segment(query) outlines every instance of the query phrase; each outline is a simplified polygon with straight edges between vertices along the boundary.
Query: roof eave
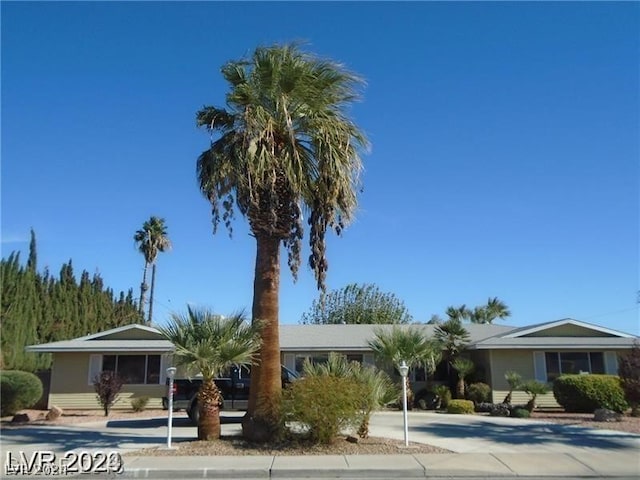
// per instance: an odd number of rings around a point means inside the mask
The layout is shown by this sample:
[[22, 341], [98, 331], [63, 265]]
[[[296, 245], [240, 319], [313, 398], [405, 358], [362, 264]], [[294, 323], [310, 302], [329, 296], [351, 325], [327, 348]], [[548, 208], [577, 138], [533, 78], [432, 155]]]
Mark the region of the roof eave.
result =
[[150, 352], [171, 353], [175, 351], [175, 347], [155, 347], [151, 346], [147, 347], [143, 346], [137, 346], [134, 348], [125, 346], [121, 347], [110, 347], [108, 348], [96, 346], [78, 347], [57, 347], [40, 348], [37, 346], [30, 346], [25, 348], [25, 351], [35, 353], [73, 353], [96, 352], [104, 353], [115, 352]]

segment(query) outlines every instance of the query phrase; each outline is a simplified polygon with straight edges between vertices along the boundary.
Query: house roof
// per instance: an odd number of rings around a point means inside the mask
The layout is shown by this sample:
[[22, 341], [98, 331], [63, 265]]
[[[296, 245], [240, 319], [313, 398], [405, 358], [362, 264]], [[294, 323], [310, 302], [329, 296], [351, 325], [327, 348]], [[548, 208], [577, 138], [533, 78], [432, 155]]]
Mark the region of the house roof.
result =
[[121, 352], [125, 351], [148, 352], [174, 352], [174, 345], [164, 338], [160, 332], [155, 328], [143, 325], [132, 324], [69, 340], [49, 343], [38, 345], [27, 346], [25, 350], [29, 352], [45, 353], [66, 352]]
[[523, 327], [514, 329], [502, 337], [507, 338], [523, 337], [546, 330], [550, 330], [556, 327], [569, 325], [594, 332], [602, 334], [602, 336], [608, 336], [624, 338], [634, 338], [634, 335], [629, 334], [597, 325], [569, 318], [553, 321]]
[[[331, 325], [280, 325], [280, 347], [282, 351], [325, 351], [329, 350], [338, 351], [369, 351], [368, 343], [375, 335], [377, 330], [390, 331], [395, 325], [373, 325], [333, 324]], [[469, 333], [471, 343], [492, 336], [506, 333], [514, 329], [514, 327], [501, 325], [488, 324], [484, 325], [476, 324], [464, 324]], [[400, 328], [414, 327], [424, 330], [427, 336], [433, 336], [436, 325], [426, 324], [417, 324], [415, 325], [401, 325]]]
[[569, 318], [513, 329], [509, 332], [486, 338], [472, 344], [469, 348], [474, 349], [580, 349], [588, 348], [593, 349], [630, 348], [639, 337], [619, 331]]
[[[588, 348], [599, 349], [628, 348], [640, 337], [572, 319], [563, 319], [555, 321], [518, 328], [504, 325], [486, 324], [464, 324], [465, 329], [469, 332], [470, 340], [469, 349], [580, 349]], [[324, 351], [369, 351], [368, 343], [378, 330], [390, 331], [395, 325], [338, 325], [280, 325], [280, 347], [283, 352]], [[126, 351], [149, 352], [174, 352], [174, 345], [164, 338], [159, 330], [149, 326], [133, 324], [70, 340], [25, 347], [27, 351], [44, 353], [59, 352], [122, 352]], [[401, 328], [415, 327], [423, 330], [427, 336], [434, 336], [435, 325], [428, 324], [400, 325]]]

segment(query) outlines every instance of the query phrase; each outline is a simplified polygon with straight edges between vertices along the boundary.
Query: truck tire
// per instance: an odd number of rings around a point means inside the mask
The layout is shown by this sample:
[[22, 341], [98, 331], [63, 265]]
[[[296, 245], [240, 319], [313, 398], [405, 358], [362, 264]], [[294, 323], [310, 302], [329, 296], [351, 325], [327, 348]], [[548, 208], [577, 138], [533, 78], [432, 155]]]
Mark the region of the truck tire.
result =
[[426, 390], [422, 390], [416, 395], [415, 400], [415, 406], [423, 410], [434, 410], [437, 408], [438, 398], [434, 393]]
[[194, 425], [197, 425], [199, 420], [199, 410], [197, 401], [197, 397], [194, 397], [194, 398], [191, 402], [187, 411], [188, 416], [191, 421]]
[[[200, 412], [199, 411], [197, 400], [197, 394], [191, 402], [189, 407], [187, 411], [188, 416], [194, 425], [198, 425]], [[222, 409], [224, 405], [224, 400], [221, 394], [220, 399], [221, 397], [220, 409]]]

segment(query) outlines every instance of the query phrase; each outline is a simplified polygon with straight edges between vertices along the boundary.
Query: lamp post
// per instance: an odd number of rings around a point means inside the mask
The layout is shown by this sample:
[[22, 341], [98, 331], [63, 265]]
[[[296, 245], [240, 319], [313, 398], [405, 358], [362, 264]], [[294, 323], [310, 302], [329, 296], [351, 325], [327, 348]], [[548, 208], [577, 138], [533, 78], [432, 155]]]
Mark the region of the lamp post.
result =
[[170, 367], [166, 369], [166, 373], [169, 380], [168, 399], [168, 408], [167, 443], [167, 448], [171, 449], [172, 428], [173, 406], [173, 395], [174, 377], [176, 373], [176, 367]]
[[403, 407], [404, 429], [404, 436], [405, 446], [408, 447], [408, 428], [407, 405], [407, 393], [406, 382], [409, 368], [404, 359], [398, 369], [402, 378], [403, 396]]

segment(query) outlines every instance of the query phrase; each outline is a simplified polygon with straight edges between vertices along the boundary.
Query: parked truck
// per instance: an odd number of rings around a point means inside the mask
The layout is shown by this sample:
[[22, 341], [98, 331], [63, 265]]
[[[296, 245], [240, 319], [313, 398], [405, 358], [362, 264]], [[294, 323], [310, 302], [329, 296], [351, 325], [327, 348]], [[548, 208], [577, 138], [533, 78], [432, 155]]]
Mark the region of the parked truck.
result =
[[[224, 376], [214, 379], [221, 393], [222, 399], [221, 408], [227, 410], [245, 410], [247, 407], [250, 389], [251, 379], [250, 367], [232, 367]], [[197, 394], [202, 383], [202, 378], [198, 376], [191, 378], [174, 379], [173, 388], [173, 410], [186, 410], [189, 417], [194, 424], [198, 424], [199, 412], [197, 398]], [[298, 374], [282, 366], [281, 371], [282, 384], [283, 388], [298, 378]], [[163, 408], [168, 409], [168, 397], [163, 397]]]

